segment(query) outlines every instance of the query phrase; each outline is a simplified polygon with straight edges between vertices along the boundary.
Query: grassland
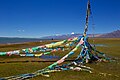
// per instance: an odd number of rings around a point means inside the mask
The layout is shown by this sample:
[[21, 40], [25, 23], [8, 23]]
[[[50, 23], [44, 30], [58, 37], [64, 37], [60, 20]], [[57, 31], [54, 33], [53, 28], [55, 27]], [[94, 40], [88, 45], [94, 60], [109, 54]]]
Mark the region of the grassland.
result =
[[[86, 72], [80, 71], [81, 72], [75, 71], [64, 71], [53, 73], [51, 73], [49, 78], [44, 77], [42, 76], [38, 76], [34, 78], [29, 79], [32, 80], [120, 80], [120, 40], [119, 38], [113, 39], [108, 38], [104, 39], [100, 38], [96, 38], [94, 41], [94, 43], [92, 39], [89, 40], [90, 43], [99, 44], [103, 44], [106, 46], [97, 46], [96, 48], [100, 51], [105, 53], [111, 57], [115, 59], [115, 61], [107, 63], [102, 62], [100, 63], [95, 63], [87, 64], [87, 66], [89, 66], [93, 68], [94, 69], [92, 74]], [[4, 56], [0, 56], [0, 62], [7, 62], [5, 63], [0, 63], [0, 77], [3, 77], [15, 75], [27, 73], [30, 73], [38, 70], [44, 68], [53, 63], [54, 62], [30, 62], [33, 61], [42, 61], [43, 59], [31, 57], [24, 57], [14, 56], [8, 57]], [[46, 41], [44, 42], [35, 42], [19, 44], [7, 45], [0, 45], [0, 52], [3, 51], [15, 50], [24, 48], [29, 47], [36, 46], [53, 42], [54, 41]], [[52, 53], [53, 56], [53, 54], [57, 55], [62, 56], [68, 53], [70, 51], [66, 51], [64, 52], [60, 52]], [[72, 58], [76, 57], [79, 53], [77, 50], [76, 54], [71, 57]], [[20, 62], [8, 63], [6, 63], [10, 61], [22, 61]], [[105, 74], [100, 74], [100, 73], [104, 73]], [[21, 62], [23, 61], [27, 61], [25, 62]]]

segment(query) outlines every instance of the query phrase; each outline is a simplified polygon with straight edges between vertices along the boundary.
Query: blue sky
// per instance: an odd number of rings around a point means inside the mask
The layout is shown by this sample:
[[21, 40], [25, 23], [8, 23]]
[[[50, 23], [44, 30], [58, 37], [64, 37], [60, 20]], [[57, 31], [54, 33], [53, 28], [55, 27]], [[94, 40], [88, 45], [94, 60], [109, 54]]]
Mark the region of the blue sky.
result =
[[[57, 34], [69, 34], [73, 32], [76, 33], [83, 33], [85, 22], [86, 10], [86, 6], [87, 0], [0, 0], [0, 36], [15, 37], [31, 37], [38, 38], [44, 36], [52, 35]], [[115, 30], [120, 29], [120, 0], [90, 0], [91, 4], [92, 16], [90, 16], [89, 22], [89, 26], [88, 33], [105, 33], [110, 32]], [[93, 27], [92, 25], [93, 23], [95, 28], [93, 31]]]

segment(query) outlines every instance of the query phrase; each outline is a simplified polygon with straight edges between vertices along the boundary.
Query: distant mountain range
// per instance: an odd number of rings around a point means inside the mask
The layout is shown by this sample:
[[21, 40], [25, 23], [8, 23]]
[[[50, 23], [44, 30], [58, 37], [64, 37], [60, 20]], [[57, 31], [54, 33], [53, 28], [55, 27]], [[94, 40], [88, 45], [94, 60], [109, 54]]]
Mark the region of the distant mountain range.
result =
[[[118, 31], [109, 32], [111, 33], [99, 34], [94, 34], [94, 37], [101, 38], [120, 38], [120, 30], [116, 30]], [[56, 35], [50, 36], [42, 37], [42, 39], [65, 39], [75, 37], [81, 36], [83, 34], [67, 34], [65, 35]], [[93, 34], [88, 34], [89, 37], [93, 37]]]
[[[0, 44], [6, 44], [17, 43], [30, 42], [36, 42], [46, 40], [59, 39], [59, 40], [62, 39], [60, 40], [64, 39], [68, 39], [69, 38], [81, 36], [83, 34], [68, 34], [64, 35], [58, 35], [48, 36], [40, 38], [24, 38], [12, 37], [14, 38], [10, 37], [0, 37]], [[120, 38], [120, 30], [116, 30], [118, 31], [109, 32], [111, 33], [99, 34], [94, 34], [94, 37], [101, 38]], [[93, 34], [88, 34], [89, 37], [93, 37]]]
[[117, 30], [112, 32], [104, 34], [103, 34], [97, 37], [108, 38], [120, 38], [120, 30]]

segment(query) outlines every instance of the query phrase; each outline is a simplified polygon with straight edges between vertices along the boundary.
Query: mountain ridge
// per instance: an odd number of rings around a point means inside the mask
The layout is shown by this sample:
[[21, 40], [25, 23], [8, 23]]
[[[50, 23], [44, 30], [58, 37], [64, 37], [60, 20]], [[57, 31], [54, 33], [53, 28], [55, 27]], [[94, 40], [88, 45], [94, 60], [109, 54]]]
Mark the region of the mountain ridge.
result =
[[108, 33], [103, 34], [98, 37], [105, 38], [120, 38], [120, 30], [118, 30]]
[[[0, 37], [0, 39], [4, 39], [2, 38], [9, 39], [7, 38], [12, 39], [28, 39], [35, 40], [46, 39], [44, 40], [51, 39], [66, 39], [74, 37], [82, 36], [82, 34], [78, 33], [74, 34], [70, 34], [56, 35], [48, 36], [37, 38], [29, 38], [15, 37]], [[120, 38], [120, 30], [117, 30], [112, 32], [101, 34], [94, 34], [94, 37], [99, 38]], [[93, 34], [88, 34], [88, 37], [93, 37]]]
[[[95, 35], [91, 34], [88, 34], [88, 37], [93, 37], [93, 36], [97, 38], [120, 38], [120, 30], [117, 30], [109, 33], [99, 34], [93, 34]], [[69, 34], [59, 35], [47, 36], [41, 38], [43, 39], [66, 39], [74, 37], [82, 36], [82, 34], [78, 33], [76, 34]]]

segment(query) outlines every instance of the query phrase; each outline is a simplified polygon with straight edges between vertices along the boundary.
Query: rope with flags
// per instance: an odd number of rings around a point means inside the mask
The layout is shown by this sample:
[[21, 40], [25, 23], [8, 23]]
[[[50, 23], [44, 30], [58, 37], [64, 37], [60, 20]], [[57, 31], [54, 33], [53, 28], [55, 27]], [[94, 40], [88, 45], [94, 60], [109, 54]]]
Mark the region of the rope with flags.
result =
[[49, 54], [53, 52], [60, 51], [61, 50], [62, 51], [69, 50], [70, 47], [76, 45], [77, 41], [78, 43], [78, 38], [76, 37], [72, 38], [70, 38], [66, 40], [62, 40], [62, 41], [52, 43], [39, 46], [28, 48], [23, 49], [19, 50], [16, 50], [4, 52], [0, 52], [0, 56], [10, 56], [15, 55], [23, 57], [23, 56], [40, 57], [40, 56]]

